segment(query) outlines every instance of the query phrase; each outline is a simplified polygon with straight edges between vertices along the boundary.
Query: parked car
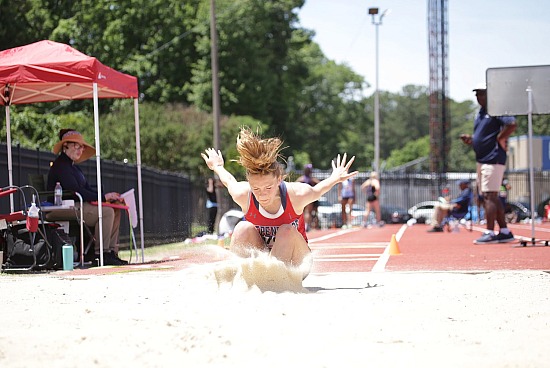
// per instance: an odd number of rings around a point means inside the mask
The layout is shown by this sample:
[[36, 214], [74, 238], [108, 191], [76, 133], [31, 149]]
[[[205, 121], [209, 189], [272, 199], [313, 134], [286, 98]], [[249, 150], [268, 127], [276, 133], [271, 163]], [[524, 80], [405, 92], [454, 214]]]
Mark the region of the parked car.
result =
[[411, 217], [407, 210], [401, 207], [392, 205], [381, 205], [381, 216], [382, 220], [386, 223], [406, 223]]
[[417, 223], [430, 223], [433, 216], [435, 210], [435, 206], [440, 202], [437, 201], [424, 201], [417, 204], [408, 209], [408, 212], [412, 218], [416, 219]]
[[[319, 221], [319, 225], [326, 228], [335, 227], [342, 227], [341, 204], [337, 203], [332, 205], [325, 197], [321, 197], [319, 201], [319, 206], [317, 210], [317, 214]], [[351, 223], [355, 226], [361, 226], [363, 222], [363, 219], [365, 211], [363, 207], [358, 204], [354, 204], [352, 207], [352, 214], [351, 212], [352, 219]]]
[[[411, 217], [407, 210], [398, 206], [392, 205], [388, 205], [380, 204], [381, 214], [381, 219], [384, 223], [389, 224], [395, 224], [406, 223]], [[375, 214], [372, 210], [367, 220], [368, 223], [371, 224], [375, 223]]]

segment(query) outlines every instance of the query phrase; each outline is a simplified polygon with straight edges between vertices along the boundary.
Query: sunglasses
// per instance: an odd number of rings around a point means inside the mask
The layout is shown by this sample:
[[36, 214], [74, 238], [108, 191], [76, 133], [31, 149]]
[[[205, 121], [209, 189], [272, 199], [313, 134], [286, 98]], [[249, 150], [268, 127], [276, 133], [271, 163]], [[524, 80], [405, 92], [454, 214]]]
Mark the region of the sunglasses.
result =
[[80, 150], [85, 148], [85, 146], [78, 143], [73, 142], [69, 142], [74, 146], [72, 147], [76, 150]]

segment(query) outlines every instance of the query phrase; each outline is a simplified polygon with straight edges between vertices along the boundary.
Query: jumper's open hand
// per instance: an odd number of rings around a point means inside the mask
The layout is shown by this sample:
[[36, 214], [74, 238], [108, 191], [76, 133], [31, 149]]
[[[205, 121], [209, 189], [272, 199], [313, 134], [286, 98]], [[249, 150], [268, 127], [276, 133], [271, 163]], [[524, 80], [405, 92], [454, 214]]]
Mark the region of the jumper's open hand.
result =
[[333, 171], [330, 177], [335, 177], [338, 183], [346, 180], [351, 177], [357, 175], [358, 171], [355, 171], [349, 174], [348, 171], [355, 159], [354, 155], [346, 164], [347, 154], [348, 153], [344, 153], [342, 159], [339, 153], [337, 157], [336, 162], [332, 159], [332, 165]]
[[201, 153], [202, 158], [204, 159], [209, 169], [213, 170], [217, 166], [223, 166], [224, 164], [224, 160], [222, 154], [220, 150], [217, 151], [213, 148], [206, 148], [205, 153]]

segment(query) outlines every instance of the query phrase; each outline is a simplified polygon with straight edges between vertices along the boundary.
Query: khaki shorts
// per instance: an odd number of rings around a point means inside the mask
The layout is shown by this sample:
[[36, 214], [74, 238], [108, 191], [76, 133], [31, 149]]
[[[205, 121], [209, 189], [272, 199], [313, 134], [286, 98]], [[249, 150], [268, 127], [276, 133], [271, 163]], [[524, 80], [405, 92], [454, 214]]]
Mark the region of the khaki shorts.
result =
[[503, 178], [505, 170], [505, 165], [495, 164], [485, 164], [477, 163], [477, 186], [481, 193], [490, 192], [498, 192], [502, 183]]

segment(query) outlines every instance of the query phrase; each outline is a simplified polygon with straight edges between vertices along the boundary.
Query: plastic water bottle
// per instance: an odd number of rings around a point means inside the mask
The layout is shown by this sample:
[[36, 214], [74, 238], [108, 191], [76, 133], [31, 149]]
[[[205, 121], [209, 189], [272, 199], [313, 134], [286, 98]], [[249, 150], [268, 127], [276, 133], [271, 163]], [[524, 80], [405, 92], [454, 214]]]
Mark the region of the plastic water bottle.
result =
[[451, 220], [453, 221], [450, 223], [451, 229], [452, 227], [452, 232], [456, 233], [460, 232], [459, 223], [460, 225], [459, 221], [455, 220]]
[[73, 270], [73, 264], [74, 258], [73, 251], [74, 253], [73, 246], [69, 244], [64, 244], [62, 247], [63, 268], [63, 270]]
[[29, 232], [34, 233], [38, 230], [39, 214], [39, 209], [36, 205], [33, 197], [33, 201], [28, 211], [27, 216], [26, 223], [26, 227]]
[[55, 187], [54, 194], [54, 205], [57, 206], [61, 206], [62, 204], [62, 187], [60, 183], [61, 182], [57, 182]]

